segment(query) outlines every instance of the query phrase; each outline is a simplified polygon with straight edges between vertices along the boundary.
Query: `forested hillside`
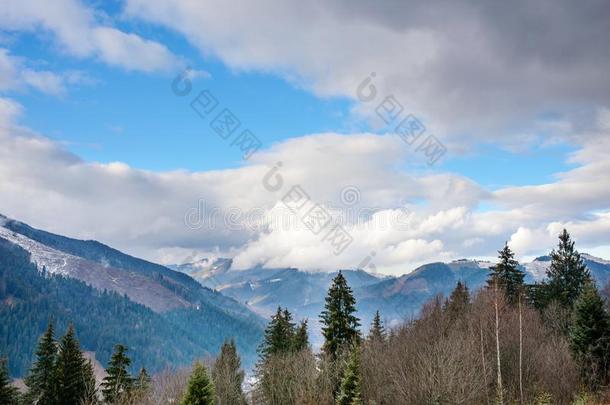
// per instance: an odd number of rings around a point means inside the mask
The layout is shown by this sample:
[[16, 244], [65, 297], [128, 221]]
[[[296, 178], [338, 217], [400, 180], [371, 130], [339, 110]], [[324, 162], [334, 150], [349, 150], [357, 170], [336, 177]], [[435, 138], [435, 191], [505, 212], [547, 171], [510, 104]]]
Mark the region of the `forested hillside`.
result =
[[94, 351], [98, 359], [104, 364], [109, 360], [114, 343], [123, 343], [131, 348], [134, 369], [144, 366], [151, 371], [159, 371], [165, 367], [188, 364], [194, 358], [216, 353], [225, 338], [235, 337], [239, 348], [246, 356], [246, 360], [252, 361], [261, 330], [257, 323], [246, 320], [241, 322], [224, 313], [206, 305], [190, 309], [175, 310], [164, 314], [159, 314], [114, 292], [97, 290], [77, 280], [38, 271], [37, 266], [30, 262], [30, 253], [0, 237], [0, 353], [8, 356], [11, 376], [23, 376], [31, 363], [35, 344], [45, 329], [49, 320], [54, 320], [58, 330], [65, 330], [69, 322], [75, 325], [80, 342], [85, 350]]

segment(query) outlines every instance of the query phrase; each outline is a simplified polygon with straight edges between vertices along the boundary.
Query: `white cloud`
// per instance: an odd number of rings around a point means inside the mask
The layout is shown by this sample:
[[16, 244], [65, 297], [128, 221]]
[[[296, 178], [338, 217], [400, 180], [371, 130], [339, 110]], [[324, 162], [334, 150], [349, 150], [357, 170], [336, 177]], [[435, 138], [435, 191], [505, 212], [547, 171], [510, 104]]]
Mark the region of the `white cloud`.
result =
[[109, 64], [119, 66], [129, 70], [150, 71], [169, 69], [175, 62], [174, 57], [165, 46], [153, 41], [143, 39], [139, 36], [135, 34], [128, 34], [114, 28], [104, 27], [95, 27], [93, 31], [94, 42], [97, 46], [99, 54], [102, 60]]
[[63, 78], [56, 74], [48, 71], [37, 71], [26, 69], [21, 74], [22, 80], [28, 85], [40, 91], [48, 94], [59, 95], [64, 94], [66, 90], [64, 86], [64, 82]]
[[51, 32], [62, 50], [78, 57], [96, 57], [107, 64], [121, 67], [127, 70], [135, 70], [147, 72], [158, 71], [166, 71], [176, 66], [178, 58], [174, 55], [163, 45], [157, 42], [145, 39], [133, 33], [126, 33], [112, 27], [100, 24], [98, 21], [102, 19], [95, 11], [85, 6], [79, 0], [57, 0], [51, 5], [47, 2], [39, 0], [5, 0], [0, 11], [0, 28], [19, 31], [36, 31]]
[[23, 109], [21, 105], [11, 99], [0, 97], [0, 131], [7, 132], [13, 130], [15, 122], [22, 113]]
[[54, 73], [47, 71], [38, 71], [24, 67], [21, 59], [10, 55], [9, 51], [4, 48], [0, 48], [0, 91], [12, 90], [30, 86], [31, 87], [48, 94], [60, 95], [64, 93], [65, 89], [62, 77]]
[[[598, 172], [598, 155], [583, 149], [577, 154], [580, 166], [560, 176], [556, 182], [532, 188], [511, 188], [490, 193], [469, 179], [453, 174], [414, 174], [399, 168], [399, 163], [414, 156], [396, 137], [366, 134], [342, 135], [326, 133], [285, 140], [252, 156], [251, 160], [241, 168], [203, 172], [153, 172], [135, 169], [121, 162], [103, 164], [86, 162], [61, 148], [58, 144], [16, 125], [22, 107], [7, 98], [0, 100], [0, 212], [42, 228], [76, 237], [96, 239], [149, 259], [179, 261], [180, 256], [231, 255], [239, 268], [259, 264], [326, 270], [360, 266], [368, 255], [378, 272], [404, 273], [425, 262], [465, 257], [492, 257], [507, 240], [520, 256], [547, 253], [555, 244], [557, 234], [563, 226], [572, 231], [581, 250], [607, 245], [607, 235], [610, 230], [609, 187], [595, 184], [606, 180]], [[324, 205], [346, 227], [354, 241], [341, 255], [335, 255], [321, 233], [316, 236], [292, 215], [289, 226], [280, 220], [288, 211], [280, 201], [293, 185], [300, 185], [314, 201]], [[580, 198], [548, 198], [543, 204], [537, 201], [545, 195], [537, 187], [556, 196], [570, 195], [573, 180], [588, 172], [599, 175], [594, 182], [584, 182]], [[263, 186], [263, 179], [278, 162], [283, 162], [279, 172], [283, 181], [279, 190], [271, 191]], [[341, 191], [345, 186], [356, 187], [360, 198], [351, 206], [341, 200]], [[480, 213], [476, 206], [485, 199], [492, 199], [500, 209]], [[590, 148], [607, 148], [607, 144], [596, 144]]]
[[29, 67], [26, 59], [12, 55], [8, 49], [0, 48], [0, 91], [21, 90], [31, 88], [44, 93], [56, 96], [62, 96], [66, 94], [68, 85], [89, 85], [96, 82], [87, 75], [81, 71], [53, 72], [42, 70], [36, 70]]

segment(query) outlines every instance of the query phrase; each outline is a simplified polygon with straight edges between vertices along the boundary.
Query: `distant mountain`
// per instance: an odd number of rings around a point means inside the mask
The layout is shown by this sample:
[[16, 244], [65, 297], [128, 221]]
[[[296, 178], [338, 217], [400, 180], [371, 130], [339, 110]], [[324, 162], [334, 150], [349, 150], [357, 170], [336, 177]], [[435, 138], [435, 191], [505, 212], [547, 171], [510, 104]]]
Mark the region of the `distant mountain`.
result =
[[219, 258], [214, 260], [205, 258], [195, 262], [176, 265], [169, 265], [168, 267], [174, 270], [188, 274], [197, 279], [204, 282], [209, 279], [216, 277], [220, 277], [230, 269], [232, 264], [232, 259]]
[[[309, 319], [312, 332], [312, 343], [322, 343], [319, 331], [318, 317], [323, 309], [325, 296], [330, 285], [337, 272], [307, 272], [292, 268], [275, 269], [260, 267], [244, 270], [235, 270], [222, 265], [223, 271], [213, 270], [219, 268], [215, 261], [207, 262], [205, 268], [197, 263], [171, 267], [194, 273], [200, 282], [240, 301], [260, 314], [268, 317], [280, 306], [289, 308], [297, 319]], [[392, 324], [417, 316], [422, 304], [437, 294], [449, 294], [459, 279], [463, 280], [474, 290], [484, 285], [491, 263], [464, 260], [447, 263], [434, 263], [423, 266], [401, 277], [389, 277], [370, 274], [363, 270], [342, 270], [356, 297], [359, 317], [366, 332], [375, 312], [379, 310], [387, 323]], [[227, 264], [226, 259], [218, 263]]]
[[[115, 341], [112, 337], [122, 336], [126, 340], [119, 342], [135, 348], [154, 350], [154, 354], [146, 366], [152, 369], [189, 363], [193, 358], [215, 353], [225, 338], [236, 338], [238, 347], [244, 358], [246, 367], [253, 364], [265, 321], [244, 305], [231, 298], [204, 286], [186, 274], [133, 257], [95, 241], [81, 241], [35, 229], [23, 223], [0, 216], [0, 239], [3, 248], [0, 252], [2, 259], [19, 249], [21, 260], [1, 268], [4, 281], [0, 280], [0, 310], [3, 327], [13, 328], [14, 314], [18, 311], [24, 319], [33, 320], [20, 324], [20, 333], [5, 333], [0, 341], [0, 352], [19, 354], [21, 359], [11, 365], [12, 372], [22, 373], [27, 362], [24, 356], [31, 356], [36, 339], [43, 332], [48, 320], [40, 318], [41, 313], [52, 316], [63, 322], [83, 320], [76, 325], [80, 335], [89, 337], [82, 343], [86, 350], [95, 351], [99, 361], [105, 362]], [[139, 330], [137, 335], [115, 334], [118, 329], [135, 328]], [[81, 307], [63, 299], [75, 295], [74, 302], [81, 303]], [[21, 270], [31, 263], [36, 272]], [[21, 288], [20, 293], [15, 289], [32, 284], [40, 288]], [[50, 294], [44, 280], [54, 285]], [[124, 312], [108, 311], [114, 307], [123, 308]], [[142, 339], [157, 342], [149, 345], [144, 344]], [[83, 287], [78, 287], [72, 279], [81, 281]], [[139, 316], [143, 322], [133, 323]], [[44, 308], [56, 308], [50, 312]], [[173, 354], [177, 349], [181, 355]]]
[[[299, 319], [308, 318], [313, 331], [312, 342], [320, 344], [318, 317], [323, 308], [326, 292], [337, 272], [307, 272], [292, 268], [273, 269], [260, 266], [245, 270], [232, 269], [230, 259], [205, 260], [171, 267], [192, 275], [205, 285], [232, 297], [248, 306], [258, 313], [267, 317], [273, 313], [278, 306], [287, 307]], [[380, 311], [386, 322], [391, 325], [416, 317], [424, 303], [438, 294], [448, 296], [459, 280], [465, 282], [472, 292], [485, 285], [490, 268], [494, 263], [478, 260], [462, 259], [446, 263], [429, 263], [399, 277], [373, 275], [361, 270], [342, 270], [357, 299], [358, 314], [366, 332], [376, 310]], [[583, 254], [586, 264], [601, 287], [610, 279], [610, 262], [589, 255]], [[525, 281], [529, 283], [543, 279], [550, 258], [542, 257], [521, 266], [526, 273]]]
[[473, 292], [483, 286], [488, 276], [489, 268], [492, 264], [487, 262], [468, 260], [463, 259], [447, 263], [436, 262], [424, 265], [405, 275], [395, 278], [390, 278], [373, 285], [362, 288], [356, 290], [357, 296], [364, 312], [369, 313], [379, 309], [386, 321], [392, 324], [408, 319], [415, 318], [424, 303], [438, 294], [449, 295], [459, 280], [464, 281]]
[[[603, 288], [610, 280], [610, 261], [599, 258], [586, 253], [581, 254], [581, 255], [587, 267], [590, 271], [598, 286], [598, 287]], [[526, 271], [532, 275], [536, 281], [543, 281], [546, 277], [546, 272], [550, 265], [551, 261], [551, 256], [541, 256], [531, 262], [524, 265]]]
[[[326, 293], [337, 272], [307, 272], [292, 268], [267, 268], [259, 266], [245, 270], [236, 270], [231, 268], [228, 259], [217, 259], [212, 261], [205, 260], [194, 263], [170, 266], [175, 269], [181, 270], [194, 275], [203, 284], [239, 301], [258, 313], [267, 318], [276, 311], [278, 306], [286, 307], [294, 314], [296, 319], [308, 319], [312, 334], [311, 339], [314, 344], [320, 344], [318, 317], [323, 307]], [[342, 270], [350, 286], [355, 290], [378, 283], [386, 277], [371, 274], [361, 270]], [[367, 323], [372, 317], [372, 313], [360, 311], [359, 315]]]

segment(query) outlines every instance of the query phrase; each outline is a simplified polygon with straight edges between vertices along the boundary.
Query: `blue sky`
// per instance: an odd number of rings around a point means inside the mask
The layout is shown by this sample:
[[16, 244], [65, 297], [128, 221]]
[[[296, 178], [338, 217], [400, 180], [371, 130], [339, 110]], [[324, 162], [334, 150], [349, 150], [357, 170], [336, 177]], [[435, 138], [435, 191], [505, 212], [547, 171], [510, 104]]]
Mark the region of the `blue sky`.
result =
[[[171, 82], [180, 71], [161, 74], [130, 72], [106, 66], [98, 62], [70, 57], [58, 52], [33, 35], [14, 36], [11, 46], [12, 53], [28, 58], [56, 71], [83, 71], [90, 82], [71, 88], [65, 96], [59, 97], [32, 92], [17, 92], [12, 95], [23, 104], [29, 112], [24, 121], [28, 126], [61, 142], [84, 159], [102, 162], [122, 161], [143, 169], [154, 170], [169, 170], [173, 169], [204, 170], [227, 168], [239, 164], [240, 157], [238, 153], [229, 149], [189, 107], [190, 99], [179, 98], [171, 92]], [[269, 74], [233, 72], [216, 59], [204, 57], [168, 33], [161, 39], [174, 50], [178, 50], [193, 68], [206, 71], [211, 75], [194, 80], [194, 91], [209, 89], [229, 108], [266, 144], [309, 133], [340, 130], [344, 124], [350, 101], [344, 98], [320, 99]]]
[[[199, 255], [230, 255], [242, 267], [258, 264], [309, 268], [355, 266], [364, 252], [377, 251], [376, 265], [381, 271], [399, 272], [418, 263], [464, 257], [490, 257], [507, 240], [522, 259], [549, 252], [561, 227], [570, 227], [582, 245], [595, 252], [610, 252], [606, 236], [610, 231], [608, 168], [603, 162], [609, 149], [610, 107], [608, 102], [610, 53], [601, 40], [606, 38], [605, 10], [594, 4], [576, 9], [570, 2], [546, 10], [540, 19], [527, 2], [491, 7], [464, 1], [424, 6], [415, 2], [357, 2], [349, 6], [338, 0], [295, 7], [276, 0], [239, 1], [135, 0], [100, 1], [62, 0], [52, 10], [41, 0], [8, 0], [0, 12], [0, 168], [0, 212], [53, 231], [79, 237], [97, 239], [152, 260], [171, 263]], [[275, 215], [279, 196], [259, 188], [260, 180], [275, 163], [282, 160], [285, 185], [299, 184], [315, 199], [340, 207], [342, 191], [350, 187], [359, 190], [355, 208], [376, 208], [377, 220], [409, 212], [410, 229], [391, 229], [359, 223], [351, 224], [355, 242], [346, 255], [331, 258], [319, 240], [298, 229], [228, 229], [195, 232], [185, 225], [185, 217], [202, 199], [224, 212], [237, 209]], [[260, 151], [248, 162], [189, 107], [190, 100], [206, 89], [263, 142]], [[375, 111], [389, 95], [425, 124], [427, 137], [434, 134], [447, 148], [447, 153], [433, 166], [389, 129], [380, 127]], [[188, 66], [194, 73], [192, 93], [183, 98], [173, 94], [172, 81]], [[358, 87], [375, 71], [373, 102], [356, 97]], [[537, 26], [536, 32], [516, 28], [514, 21]]]
[[[55, 71], [78, 71], [86, 77], [85, 83], [75, 85], [60, 97], [29, 91], [8, 93], [29, 111], [23, 121], [27, 126], [60, 142], [85, 160], [101, 162], [121, 161], [138, 168], [156, 171], [183, 169], [193, 171], [231, 168], [243, 164], [237, 150], [230, 148], [210, 130], [208, 124], [193, 113], [188, 104], [192, 97], [180, 98], [171, 93], [171, 81], [181, 70], [153, 74], [128, 71], [108, 66], [99, 61], [69, 56], [41, 34], [12, 34], [7, 41], [12, 54], [28, 59], [30, 64]], [[131, 24], [119, 21], [117, 26], [127, 29], [135, 29], [140, 33], [161, 42], [184, 60], [185, 65], [209, 73], [209, 77], [198, 77], [194, 82], [194, 91], [208, 89], [227, 107], [268, 146], [288, 138], [323, 132], [345, 133], [375, 131], [365, 120], [356, 118], [351, 112], [356, 101], [346, 96], [318, 96], [298, 85], [270, 72], [242, 71], [232, 69], [213, 56], [203, 55], [175, 33], [145, 24]], [[552, 180], [554, 174], [569, 169], [565, 155], [574, 149], [565, 144], [551, 146], [532, 146], [516, 154], [505, 148], [492, 145], [479, 145], [464, 152], [448, 153], [437, 169], [460, 173], [492, 189], [509, 185], [541, 184]], [[99, 9], [111, 16], [120, 12], [119, 3], [112, 2]]]

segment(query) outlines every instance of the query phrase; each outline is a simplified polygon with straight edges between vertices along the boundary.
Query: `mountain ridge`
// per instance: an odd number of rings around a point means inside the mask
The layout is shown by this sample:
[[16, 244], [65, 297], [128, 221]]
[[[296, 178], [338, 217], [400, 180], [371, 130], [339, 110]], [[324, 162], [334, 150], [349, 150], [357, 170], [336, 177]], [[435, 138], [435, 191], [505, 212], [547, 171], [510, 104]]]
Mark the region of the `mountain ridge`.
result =
[[[36, 229], [18, 221], [2, 216], [0, 222], [0, 259], [8, 260], [0, 270], [0, 314], [3, 320], [3, 326], [21, 324], [18, 334], [6, 329], [0, 342], [0, 352], [10, 353], [17, 363], [11, 370], [22, 374], [30, 361], [37, 339], [43, 332], [49, 319], [39, 318], [52, 306], [63, 324], [78, 319], [78, 327], [85, 338], [82, 342], [85, 349], [99, 354], [100, 360], [107, 361], [114, 343], [123, 343], [137, 350], [146, 350], [142, 339], [157, 339], [149, 347], [158, 349], [148, 354], [153, 358], [148, 366], [159, 371], [165, 367], [181, 366], [190, 363], [194, 358], [213, 355], [225, 339], [235, 339], [246, 367], [253, 366], [265, 323], [264, 319], [236, 300], [204, 286], [189, 276], [157, 264], [133, 257], [98, 242], [73, 239]], [[122, 334], [127, 342], [112, 341], [112, 335], [122, 328], [146, 328], [135, 334]], [[91, 325], [71, 300], [66, 300], [64, 295], [74, 297], [91, 315], [95, 323]], [[26, 253], [18, 253], [19, 260], [10, 258], [14, 251]], [[36, 322], [18, 323], [23, 319], [36, 319]], [[124, 308], [124, 312], [109, 311], [113, 308]], [[112, 326], [112, 330], [104, 329], [105, 322]], [[141, 315], [143, 324], [133, 314]], [[171, 346], [160, 352], [159, 347]], [[14, 319], [16, 311], [22, 315]]]
[[[435, 262], [422, 265], [410, 272], [399, 276], [382, 276], [369, 273], [362, 269], [348, 269], [342, 270], [354, 292], [358, 305], [358, 315], [362, 320], [364, 330], [366, 330], [375, 313], [378, 309], [388, 324], [393, 325], [417, 316], [422, 305], [437, 294], [448, 296], [458, 281], [464, 281], [472, 292], [485, 285], [492, 262], [484, 260], [470, 259], [458, 259], [448, 262]], [[313, 341], [319, 343], [317, 318], [323, 307], [326, 291], [337, 272], [324, 272], [306, 271], [295, 268], [267, 268], [259, 266], [243, 270], [227, 268], [226, 264], [231, 259], [220, 259], [224, 265], [222, 271], [206, 273], [206, 269], [216, 269], [215, 260], [208, 259], [205, 266], [194, 269], [187, 263], [172, 267], [195, 274], [201, 283], [243, 302], [261, 315], [268, 316], [274, 312], [278, 306], [286, 307], [294, 313], [296, 318], [308, 318], [314, 334]], [[583, 258], [601, 288], [610, 278], [610, 262], [583, 253]], [[542, 281], [548, 264], [539, 259], [520, 265], [526, 273], [526, 283]]]

